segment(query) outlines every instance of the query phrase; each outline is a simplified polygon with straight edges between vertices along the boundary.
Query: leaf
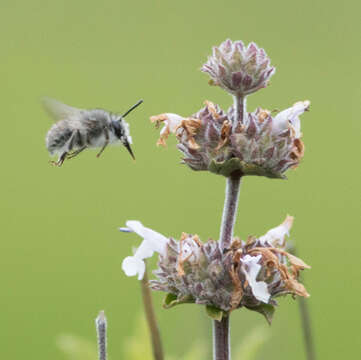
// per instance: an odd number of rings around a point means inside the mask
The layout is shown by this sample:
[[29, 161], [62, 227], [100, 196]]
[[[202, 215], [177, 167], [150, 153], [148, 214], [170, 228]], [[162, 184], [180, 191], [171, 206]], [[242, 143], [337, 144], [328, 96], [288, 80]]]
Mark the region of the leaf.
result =
[[223, 311], [220, 309], [214, 306], [210, 305], [206, 305], [206, 311], [207, 315], [213, 319], [214, 320], [221, 321], [224, 315], [225, 315]]
[[258, 312], [264, 316], [267, 322], [268, 322], [270, 326], [271, 324], [275, 310], [275, 306], [274, 305], [262, 303], [261, 305], [254, 307], [247, 307], [247, 309]]
[[283, 175], [277, 172], [273, 172], [255, 164], [245, 162], [237, 158], [232, 158], [223, 162], [219, 162], [212, 160], [208, 167], [209, 171], [226, 177], [230, 176], [233, 172], [237, 171], [241, 171], [243, 175], [250, 175], [263, 176], [271, 178], [285, 179], [287, 178]]
[[193, 298], [190, 295], [178, 298], [177, 295], [170, 293], [168, 293], [164, 299], [163, 302], [163, 308], [168, 309], [180, 304], [189, 303], [193, 303], [195, 302]]

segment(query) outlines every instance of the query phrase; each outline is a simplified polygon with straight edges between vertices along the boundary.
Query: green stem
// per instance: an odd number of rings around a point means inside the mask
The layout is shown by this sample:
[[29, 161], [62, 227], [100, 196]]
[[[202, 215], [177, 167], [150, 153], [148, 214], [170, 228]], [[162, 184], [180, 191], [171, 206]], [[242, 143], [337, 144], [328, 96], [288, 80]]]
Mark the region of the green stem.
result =
[[141, 281], [141, 285], [142, 295], [145, 313], [148, 326], [151, 338], [152, 347], [154, 360], [164, 360], [164, 357], [162, 345], [160, 333], [159, 329], [154, 310], [152, 298], [148, 282], [148, 276], [146, 270], [144, 276]]
[[299, 300], [298, 298], [300, 312], [305, 346], [307, 356], [307, 360], [316, 360], [315, 351], [313, 337], [311, 323], [311, 319], [308, 304], [308, 300], [307, 300], [303, 297], [299, 297]]
[[[312, 328], [311, 323], [311, 317], [309, 309], [309, 300], [307, 300], [303, 297], [298, 297], [298, 301], [300, 314], [303, 333], [303, 337], [307, 360], [315, 360], [316, 358], [315, 348], [314, 344]], [[289, 250], [290, 253], [297, 256], [297, 250], [295, 244]]]

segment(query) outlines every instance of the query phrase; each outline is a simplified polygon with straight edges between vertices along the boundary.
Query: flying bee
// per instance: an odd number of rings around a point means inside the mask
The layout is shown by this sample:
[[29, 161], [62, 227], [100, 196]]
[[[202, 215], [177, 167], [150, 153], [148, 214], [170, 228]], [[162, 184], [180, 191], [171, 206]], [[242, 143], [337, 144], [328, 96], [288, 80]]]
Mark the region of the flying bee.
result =
[[54, 99], [48, 98], [43, 98], [43, 104], [46, 110], [49, 114], [56, 122], [50, 129], [46, 136], [46, 146], [50, 154], [59, 156], [57, 161], [51, 161], [52, 164], [59, 167], [63, 164], [64, 160], [73, 158], [88, 148], [101, 148], [96, 156], [99, 157], [108, 145], [124, 145], [134, 160], [135, 158], [131, 148], [132, 140], [129, 130], [129, 125], [124, 119], [129, 113], [141, 104], [144, 100], [140, 100], [122, 115], [112, 113], [102, 109], [93, 109], [89, 110], [79, 109], [66, 105]]

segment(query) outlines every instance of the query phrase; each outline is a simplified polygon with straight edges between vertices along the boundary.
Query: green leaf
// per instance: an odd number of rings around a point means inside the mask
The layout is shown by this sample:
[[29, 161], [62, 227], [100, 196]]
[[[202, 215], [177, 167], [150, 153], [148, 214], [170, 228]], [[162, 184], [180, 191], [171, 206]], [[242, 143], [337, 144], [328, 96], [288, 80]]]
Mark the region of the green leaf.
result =
[[247, 309], [258, 312], [261, 314], [265, 317], [270, 326], [271, 324], [275, 310], [275, 306], [268, 304], [262, 303], [261, 305], [254, 307], [247, 307]]
[[192, 296], [190, 296], [190, 295], [178, 298], [177, 295], [170, 293], [168, 293], [164, 299], [163, 302], [163, 308], [168, 309], [180, 304], [189, 303], [193, 303], [195, 302]]
[[210, 305], [206, 305], [206, 311], [207, 315], [213, 319], [214, 320], [221, 321], [223, 317], [225, 314], [222, 310], [214, 306]]
[[263, 176], [267, 177], [272, 178], [286, 179], [286, 177], [279, 173], [273, 172], [255, 164], [245, 162], [237, 158], [232, 158], [222, 162], [218, 162], [214, 160], [211, 161], [208, 168], [209, 171], [226, 177], [230, 176], [233, 172], [237, 171], [241, 171], [243, 175], [250, 175]]

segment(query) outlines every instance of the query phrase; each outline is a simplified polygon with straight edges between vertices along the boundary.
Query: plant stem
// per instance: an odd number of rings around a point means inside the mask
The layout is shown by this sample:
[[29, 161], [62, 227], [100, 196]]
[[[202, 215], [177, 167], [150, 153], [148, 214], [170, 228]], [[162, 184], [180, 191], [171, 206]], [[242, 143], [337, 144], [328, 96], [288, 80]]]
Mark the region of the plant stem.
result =
[[232, 119], [232, 123], [233, 133], [239, 123], [244, 123], [246, 112], [246, 97], [240, 96], [242, 95], [238, 95], [233, 97], [234, 101], [234, 118]]
[[307, 360], [316, 360], [312, 331], [311, 323], [311, 319], [308, 305], [306, 299], [302, 297], [299, 297], [298, 302], [299, 302], [299, 306], [301, 318], [303, 332], [304, 338], [304, 342], [307, 356]]
[[[237, 213], [240, 187], [242, 174], [240, 171], [235, 171], [227, 178], [225, 194], [225, 199], [220, 234], [220, 247], [222, 251], [230, 247], [232, 240], [235, 221]], [[213, 360], [230, 360], [230, 337], [229, 316], [223, 316], [221, 321], [213, 320]], [[244, 123], [246, 111], [246, 101], [245, 97], [239, 95], [234, 97], [234, 112], [232, 122], [232, 128], [234, 132], [238, 125]]]
[[107, 358], [107, 353], [106, 349], [107, 345], [107, 332], [106, 334], [107, 326], [107, 321], [105, 316], [104, 311], [100, 311], [100, 312], [95, 322], [96, 323], [96, 327], [98, 342], [98, 359], [101, 360], [106, 360]]
[[213, 360], [230, 360], [230, 333], [229, 320], [229, 316], [223, 316], [221, 321], [214, 320], [213, 323]]
[[[308, 300], [303, 297], [298, 297], [298, 301], [300, 314], [303, 333], [304, 344], [306, 352], [306, 356], [307, 360], [315, 360], [316, 356], [313, 338], [312, 326], [311, 325], [311, 317], [309, 309]], [[297, 249], [295, 245], [293, 245], [289, 252], [297, 257]]]
[[220, 243], [221, 249], [225, 249], [230, 247], [233, 235], [233, 231], [237, 212], [238, 205], [238, 201], [241, 179], [240, 174], [234, 174], [227, 178], [226, 186], [224, 207], [223, 211], [221, 228], [220, 235]]
[[141, 282], [142, 295], [145, 313], [147, 322], [151, 337], [152, 348], [153, 352], [153, 358], [156, 360], [164, 360], [164, 357], [160, 333], [159, 329], [154, 310], [152, 298], [150, 290], [148, 283], [148, 280], [147, 269]]
[[[233, 235], [233, 230], [236, 216], [237, 212], [239, 192], [240, 188], [241, 178], [242, 174], [239, 172], [235, 172], [227, 178], [225, 199], [220, 234], [220, 245], [222, 250], [230, 247]], [[234, 96], [234, 112], [233, 114], [232, 125], [233, 130], [234, 132], [238, 125], [244, 123], [244, 119], [246, 112], [246, 98], [240, 95], [236, 95], [238, 96]]]

